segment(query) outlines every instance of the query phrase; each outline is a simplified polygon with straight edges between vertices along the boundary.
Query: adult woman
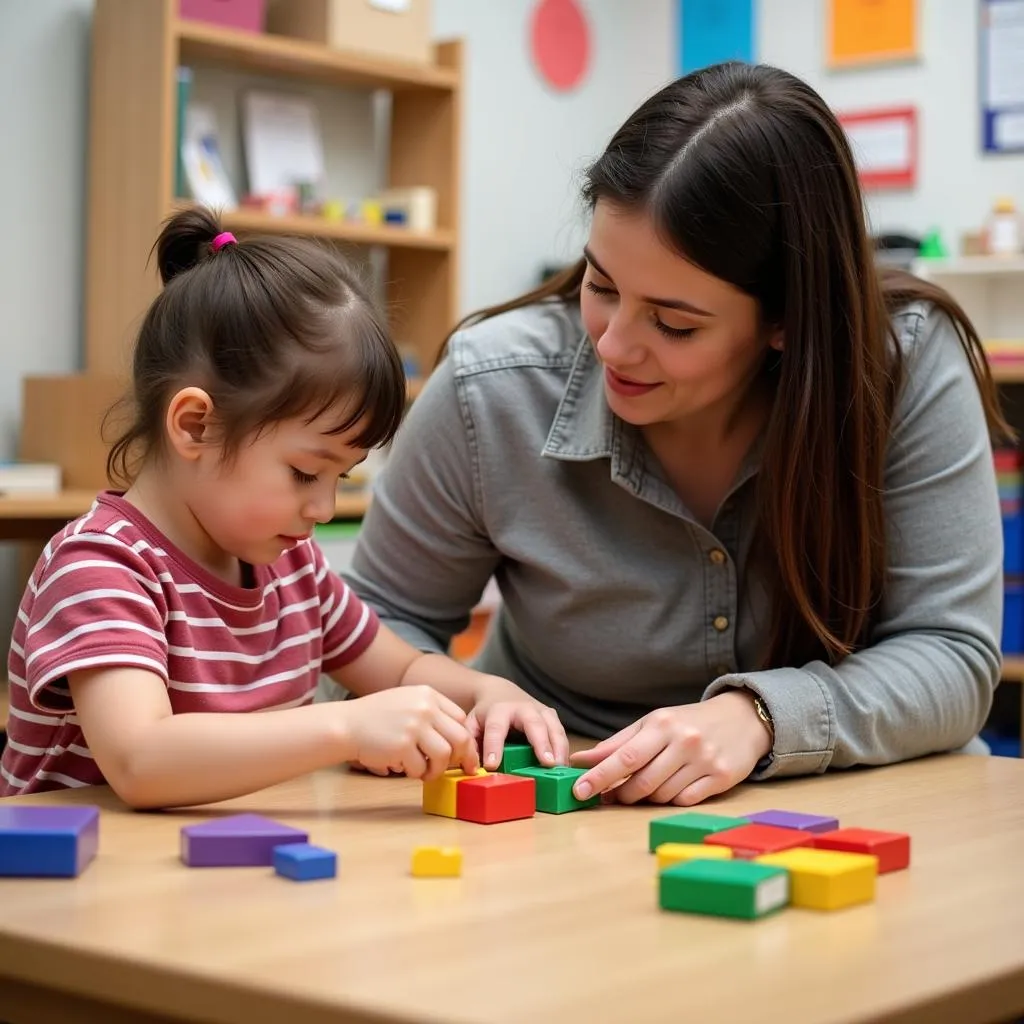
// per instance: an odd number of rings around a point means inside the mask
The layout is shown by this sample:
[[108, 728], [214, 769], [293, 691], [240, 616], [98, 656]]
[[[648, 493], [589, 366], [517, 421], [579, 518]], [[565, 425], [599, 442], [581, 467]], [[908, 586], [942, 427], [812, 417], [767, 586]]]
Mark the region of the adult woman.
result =
[[961, 309], [944, 293], [907, 275], [881, 275], [873, 262], [853, 160], [841, 128], [816, 92], [784, 71], [727, 63], [682, 78], [646, 101], [623, 125], [588, 173], [584, 193], [594, 215], [583, 261], [533, 294], [476, 315], [457, 333], [399, 437], [362, 532], [349, 583], [397, 630], [422, 647], [439, 648], [458, 630], [493, 572], [504, 601], [479, 662], [558, 710], [568, 729], [604, 740], [574, 762], [592, 768], [577, 784], [578, 795], [613, 788], [618, 799], [694, 804], [745, 779], [889, 762], [966, 745], [984, 723], [999, 674], [1002, 548], [989, 430], [1006, 431], [977, 336]]

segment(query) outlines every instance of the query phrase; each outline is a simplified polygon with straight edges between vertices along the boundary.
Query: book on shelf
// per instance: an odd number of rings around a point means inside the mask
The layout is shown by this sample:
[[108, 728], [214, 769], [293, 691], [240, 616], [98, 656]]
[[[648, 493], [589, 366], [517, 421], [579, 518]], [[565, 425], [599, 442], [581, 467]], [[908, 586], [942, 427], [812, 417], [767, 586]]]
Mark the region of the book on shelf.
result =
[[29, 463], [8, 462], [0, 464], [0, 497], [8, 497], [24, 495], [59, 494], [62, 487], [62, 473], [60, 465], [47, 463]]

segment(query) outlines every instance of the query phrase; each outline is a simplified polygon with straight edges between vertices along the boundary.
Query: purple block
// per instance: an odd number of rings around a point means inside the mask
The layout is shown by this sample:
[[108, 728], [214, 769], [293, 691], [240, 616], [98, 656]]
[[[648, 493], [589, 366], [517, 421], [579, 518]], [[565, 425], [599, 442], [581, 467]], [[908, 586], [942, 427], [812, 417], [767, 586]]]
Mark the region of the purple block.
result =
[[308, 833], [255, 814], [243, 814], [183, 827], [181, 831], [181, 860], [190, 867], [240, 866], [272, 866], [274, 848], [283, 845], [308, 842]]
[[97, 854], [99, 836], [99, 809], [94, 806], [39, 806], [12, 805], [0, 807], [0, 877], [77, 877]]
[[743, 815], [748, 819], [755, 823], [793, 829], [815, 833], [821, 833], [836, 830], [839, 825], [837, 818], [774, 809]]

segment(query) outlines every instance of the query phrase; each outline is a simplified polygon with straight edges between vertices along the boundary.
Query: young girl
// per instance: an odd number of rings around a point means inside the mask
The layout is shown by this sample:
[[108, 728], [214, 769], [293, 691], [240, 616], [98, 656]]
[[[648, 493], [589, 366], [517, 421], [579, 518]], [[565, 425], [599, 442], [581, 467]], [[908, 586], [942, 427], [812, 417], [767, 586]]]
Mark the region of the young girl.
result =
[[[0, 796], [106, 782], [134, 808], [189, 805], [231, 798], [338, 762], [357, 761], [371, 770], [433, 779], [455, 762], [470, 771], [479, 767], [477, 741], [482, 735], [485, 763], [493, 767], [509, 726], [523, 729], [543, 763], [565, 762], [568, 742], [555, 714], [505, 679], [478, 674], [438, 654], [422, 654], [389, 631], [329, 567], [311, 536], [315, 524], [333, 519], [337, 480], [394, 436], [403, 414], [405, 385], [400, 359], [375, 310], [349, 268], [325, 248], [295, 239], [237, 241], [205, 210], [177, 213], [164, 227], [156, 246], [164, 288], [147, 313], [137, 342], [133, 372], [134, 422], [110, 451], [110, 474], [131, 484], [124, 493], [104, 492], [89, 511], [50, 541], [32, 576], [18, 613], [10, 654], [11, 708], [8, 743], [0, 767]], [[360, 699], [312, 705], [321, 670]]]

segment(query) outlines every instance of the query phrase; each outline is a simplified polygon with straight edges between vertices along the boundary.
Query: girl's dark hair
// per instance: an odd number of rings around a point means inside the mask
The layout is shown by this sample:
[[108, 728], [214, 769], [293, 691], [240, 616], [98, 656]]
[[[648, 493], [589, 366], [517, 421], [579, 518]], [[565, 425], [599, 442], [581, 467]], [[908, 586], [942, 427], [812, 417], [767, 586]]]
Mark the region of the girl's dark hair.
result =
[[108, 455], [107, 472], [112, 482], [130, 484], [141, 461], [161, 448], [167, 404], [175, 390], [192, 384], [206, 389], [214, 404], [218, 442], [227, 461], [248, 438], [273, 423], [299, 416], [309, 422], [337, 407], [343, 411], [329, 433], [339, 434], [360, 426], [352, 445], [369, 449], [389, 442], [397, 430], [404, 412], [406, 385], [401, 359], [380, 314], [349, 265], [331, 250], [313, 241], [276, 237], [244, 239], [213, 251], [212, 243], [222, 230], [212, 211], [199, 207], [180, 210], [166, 221], [154, 247], [164, 288], [145, 314], [134, 352], [131, 399], [135, 419], [114, 443]]
[[[878, 269], [868, 235], [856, 168], [844, 131], [821, 97], [800, 79], [776, 68], [729, 62], [697, 71], [666, 86], [634, 111], [587, 173], [583, 194], [591, 209], [599, 201], [648, 215], [668, 248], [758, 300], [764, 322], [783, 329], [784, 349], [770, 376], [776, 393], [758, 479], [759, 549], [776, 597], [763, 666], [791, 665], [822, 657], [832, 664], [867, 641], [878, 613], [887, 567], [883, 472], [892, 416], [904, 374], [891, 323], [893, 313], [912, 300], [928, 300], [953, 321], [977, 382], [990, 430], [1008, 439], [1013, 433], [1003, 417], [981, 342], [966, 313], [945, 291], [905, 273]], [[586, 264], [583, 259], [531, 293], [471, 315], [460, 327], [509, 310], [542, 301], [578, 302]]]

